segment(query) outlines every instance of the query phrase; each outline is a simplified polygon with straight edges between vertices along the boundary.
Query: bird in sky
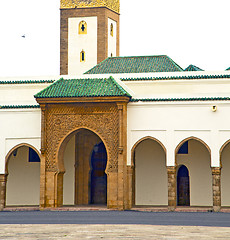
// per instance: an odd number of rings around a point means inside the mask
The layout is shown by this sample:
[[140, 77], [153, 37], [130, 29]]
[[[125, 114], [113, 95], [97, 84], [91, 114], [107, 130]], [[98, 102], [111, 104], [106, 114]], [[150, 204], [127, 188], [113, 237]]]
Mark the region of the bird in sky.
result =
[[25, 38], [25, 34], [20, 37]]

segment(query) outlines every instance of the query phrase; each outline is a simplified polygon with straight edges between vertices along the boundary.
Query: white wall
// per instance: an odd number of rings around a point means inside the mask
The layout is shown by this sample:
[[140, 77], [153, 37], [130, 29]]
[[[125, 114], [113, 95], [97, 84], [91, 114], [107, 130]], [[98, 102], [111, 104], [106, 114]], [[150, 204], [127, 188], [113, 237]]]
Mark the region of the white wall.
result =
[[65, 172], [63, 180], [63, 204], [66, 205], [74, 205], [74, 200], [75, 194], [74, 196], [75, 188], [75, 136], [73, 136], [68, 143], [65, 150], [64, 155], [64, 160]]
[[213, 203], [212, 198], [212, 174], [210, 164], [210, 155], [208, 151], [205, 146], [201, 143], [195, 140], [190, 140], [188, 143], [188, 154], [177, 154], [176, 159], [177, 157], [177, 162], [178, 166], [180, 165], [184, 165], [188, 168], [190, 180], [190, 206], [212, 206]]
[[221, 200], [222, 206], [230, 206], [230, 169], [230, 144], [228, 144], [223, 150], [221, 156], [222, 169], [221, 170]]
[[[68, 73], [69, 75], [78, 74], [82, 74], [97, 64], [97, 17], [80, 17], [78, 18], [69, 18], [68, 27], [69, 25], [68, 34]], [[84, 20], [87, 24], [87, 34], [79, 34], [78, 29], [79, 31], [79, 23]], [[80, 53], [83, 49], [85, 53], [85, 62], [80, 62]]]
[[17, 155], [14, 157], [13, 155], [9, 158], [8, 169], [9, 174], [7, 178], [6, 193], [6, 205], [39, 205], [40, 187], [40, 163], [34, 162], [28, 162], [28, 157], [29, 147], [20, 147], [17, 151]]
[[[111, 57], [111, 53], [113, 58], [114, 57], [116, 57], [116, 51], [117, 35], [117, 25], [116, 21], [112, 20], [113, 19], [108, 18], [108, 57]], [[113, 24], [113, 36], [111, 36], [110, 32], [111, 24]]]
[[138, 144], [135, 150], [135, 205], [168, 205], [168, 196], [167, 177], [167, 173], [165, 157], [165, 153], [162, 147], [155, 141], [147, 139]]

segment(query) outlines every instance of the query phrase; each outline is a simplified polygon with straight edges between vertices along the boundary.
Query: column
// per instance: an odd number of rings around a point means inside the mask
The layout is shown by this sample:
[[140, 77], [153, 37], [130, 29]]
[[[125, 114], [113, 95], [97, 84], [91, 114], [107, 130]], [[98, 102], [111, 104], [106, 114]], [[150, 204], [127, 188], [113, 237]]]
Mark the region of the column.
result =
[[0, 174], [0, 211], [2, 211], [5, 206], [5, 201], [6, 195], [5, 197], [6, 191], [6, 178], [5, 174]]
[[213, 199], [213, 211], [218, 212], [220, 211], [221, 207], [221, 168], [219, 167], [212, 167], [212, 183]]
[[169, 166], [167, 167], [168, 179], [168, 211], [174, 211], [176, 207], [176, 167], [174, 166]]

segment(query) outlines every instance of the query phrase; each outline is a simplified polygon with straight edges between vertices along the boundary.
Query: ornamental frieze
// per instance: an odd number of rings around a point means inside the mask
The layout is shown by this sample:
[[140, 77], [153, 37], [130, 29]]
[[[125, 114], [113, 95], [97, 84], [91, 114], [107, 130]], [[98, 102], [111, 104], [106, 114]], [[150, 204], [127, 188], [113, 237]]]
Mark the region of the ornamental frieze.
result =
[[76, 8], [84, 8], [101, 7], [106, 7], [118, 13], [120, 12], [120, 4], [119, 0], [61, 0], [60, 3], [60, 7], [61, 9]]

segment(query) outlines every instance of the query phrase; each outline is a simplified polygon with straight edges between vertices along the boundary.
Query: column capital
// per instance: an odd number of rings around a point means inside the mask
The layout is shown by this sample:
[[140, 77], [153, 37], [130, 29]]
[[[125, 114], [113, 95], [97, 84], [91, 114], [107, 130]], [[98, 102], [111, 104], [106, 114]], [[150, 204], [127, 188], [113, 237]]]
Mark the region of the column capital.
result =
[[221, 175], [221, 167], [211, 167], [212, 171], [212, 175]]

